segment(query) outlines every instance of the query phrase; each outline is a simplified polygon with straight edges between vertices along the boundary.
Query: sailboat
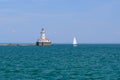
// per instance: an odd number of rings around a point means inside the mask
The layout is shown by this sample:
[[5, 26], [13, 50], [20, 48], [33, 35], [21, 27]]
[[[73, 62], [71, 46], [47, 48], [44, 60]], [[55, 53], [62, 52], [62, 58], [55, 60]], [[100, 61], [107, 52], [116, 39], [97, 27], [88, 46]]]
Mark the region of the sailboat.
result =
[[73, 41], [73, 45], [76, 46], [77, 46], [78, 43], [77, 42], [76, 38], [74, 36]]

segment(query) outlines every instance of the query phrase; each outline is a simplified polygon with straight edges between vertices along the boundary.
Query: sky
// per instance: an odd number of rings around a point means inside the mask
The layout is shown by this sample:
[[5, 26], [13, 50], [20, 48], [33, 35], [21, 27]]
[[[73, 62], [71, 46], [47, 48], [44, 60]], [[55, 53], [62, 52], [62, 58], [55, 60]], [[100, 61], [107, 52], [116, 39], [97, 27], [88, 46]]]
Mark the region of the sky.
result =
[[46, 32], [46, 36], [53, 42], [51, 43], [72, 43], [73, 37], [76, 37], [79, 43], [120, 43], [120, 0], [0, 0], [0, 43], [35, 43], [40, 36], [40, 34], [41, 28], [45, 28]]

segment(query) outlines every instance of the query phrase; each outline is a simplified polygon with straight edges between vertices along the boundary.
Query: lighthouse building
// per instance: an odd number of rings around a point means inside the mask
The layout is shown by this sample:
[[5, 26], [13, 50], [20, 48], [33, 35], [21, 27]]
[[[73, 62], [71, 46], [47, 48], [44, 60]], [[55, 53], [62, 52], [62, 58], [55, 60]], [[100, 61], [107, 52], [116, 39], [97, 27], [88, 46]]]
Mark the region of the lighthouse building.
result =
[[46, 34], [44, 28], [42, 28], [41, 33], [41, 35], [39, 39], [37, 40], [36, 45], [38, 46], [42, 46], [47, 45], [45, 46], [50, 45], [51, 45], [51, 41], [47, 38], [46, 39]]

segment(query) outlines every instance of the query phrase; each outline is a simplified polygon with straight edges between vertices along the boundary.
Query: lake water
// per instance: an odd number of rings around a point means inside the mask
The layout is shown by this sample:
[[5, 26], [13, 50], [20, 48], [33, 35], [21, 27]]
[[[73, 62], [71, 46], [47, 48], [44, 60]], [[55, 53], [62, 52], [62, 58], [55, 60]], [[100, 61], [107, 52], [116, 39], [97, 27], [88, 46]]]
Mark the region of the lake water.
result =
[[106, 45], [95, 44], [85, 45], [79, 45], [75, 47], [72, 45], [59, 45], [55, 44], [57, 45], [47, 46], [2, 46], [0, 48], [0, 80], [120, 80], [120, 45], [114, 45], [110, 44]]

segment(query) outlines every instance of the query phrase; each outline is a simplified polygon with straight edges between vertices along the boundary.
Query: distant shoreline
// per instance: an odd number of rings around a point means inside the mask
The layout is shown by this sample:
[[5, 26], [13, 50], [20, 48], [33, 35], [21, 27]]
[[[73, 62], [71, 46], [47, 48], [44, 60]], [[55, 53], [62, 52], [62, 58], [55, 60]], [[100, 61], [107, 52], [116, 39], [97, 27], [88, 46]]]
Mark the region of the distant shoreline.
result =
[[[36, 46], [36, 44], [34, 43], [0, 43], [0, 46]], [[77, 44], [82, 46], [83, 45], [120, 45], [120, 43], [81, 43]], [[74, 44], [66, 43], [54, 43], [51, 45], [72, 45]]]

